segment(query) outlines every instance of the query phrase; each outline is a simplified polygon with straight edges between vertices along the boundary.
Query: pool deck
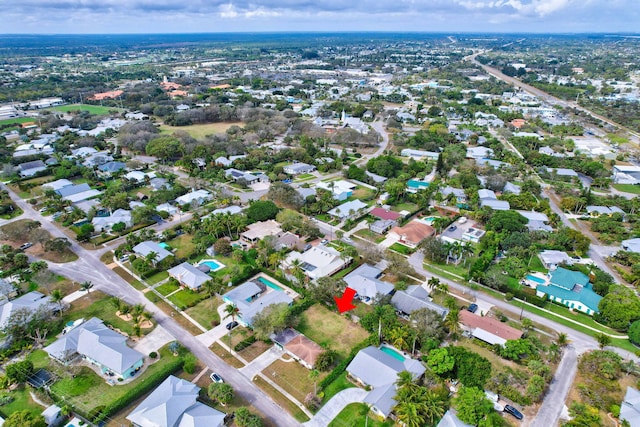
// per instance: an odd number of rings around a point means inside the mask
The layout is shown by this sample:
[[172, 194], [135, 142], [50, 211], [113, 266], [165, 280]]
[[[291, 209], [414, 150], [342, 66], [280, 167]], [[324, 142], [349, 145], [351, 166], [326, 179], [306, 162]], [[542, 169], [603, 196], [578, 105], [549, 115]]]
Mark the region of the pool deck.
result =
[[[261, 272], [249, 279], [249, 281], [254, 281], [261, 277], [266, 280], [273, 283], [278, 286], [282, 288], [283, 292], [284, 292], [293, 299], [299, 298], [299, 294], [293, 290], [276, 279], [266, 274]], [[272, 288], [267, 287], [268, 290], [278, 292], [278, 291]]]

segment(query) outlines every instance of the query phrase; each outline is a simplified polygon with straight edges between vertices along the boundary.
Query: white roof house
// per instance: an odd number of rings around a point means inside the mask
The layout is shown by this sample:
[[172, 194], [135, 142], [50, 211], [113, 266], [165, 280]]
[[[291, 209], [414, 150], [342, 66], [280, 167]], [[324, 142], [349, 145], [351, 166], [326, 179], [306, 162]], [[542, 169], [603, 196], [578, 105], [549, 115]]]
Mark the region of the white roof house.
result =
[[246, 282], [243, 284], [223, 295], [223, 300], [236, 306], [239, 311], [237, 320], [245, 325], [250, 326], [254, 317], [263, 311], [267, 306], [284, 303], [290, 305], [294, 299], [285, 292], [271, 289], [267, 289], [266, 285], [258, 280]]
[[341, 220], [359, 216], [363, 210], [367, 208], [367, 204], [366, 204], [359, 200], [354, 200], [342, 204], [328, 211], [329, 215], [339, 218]]
[[193, 203], [195, 201], [200, 204], [205, 202], [211, 200], [212, 196], [207, 190], [199, 189], [201, 190], [195, 190], [176, 198], [176, 202], [181, 205]]
[[632, 238], [634, 239], [630, 239], [622, 241], [621, 244], [622, 248], [626, 251], [640, 253], [640, 238]]
[[35, 314], [39, 309], [51, 311], [55, 309], [55, 307], [52, 303], [50, 297], [46, 296], [41, 293], [36, 291], [32, 291], [17, 298], [10, 301], [6, 302], [0, 306], [0, 327], [4, 326], [10, 318], [13, 313], [20, 310], [28, 310]]
[[126, 228], [129, 228], [133, 226], [133, 221], [131, 211], [123, 209], [118, 209], [109, 216], [107, 217], [93, 217], [92, 222], [96, 231], [106, 231], [112, 228], [116, 224], [120, 223], [124, 223]]
[[302, 268], [307, 276], [313, 280], [333, 274], [345, 267], [351, 260], [351, 258], [343, 259], [338, 251], [330, 247], [318, 245], [302, 253], [296, 251], [290, 252], [283, 263], [285, 267], [290, 267], [293, 261], [297, 259], [302, 263]]
[[364, 264], [359, 267], [344, 277], [344, 280], [347, 286], [355, 290], [360, 297], [366, 297], [373, 300], [381, 296], [387, 295], [394, 290], [394, 285], [390, 283], [378, 279], [383, 272], [379, 269], [368, 264]]
[[55, 191], [73, 185], [73, 184], [74, 183], [67, 179], [58, 179], [58, 180], [46, 183], [41, 185], [41, 187]]
[[628, 386], [624, 399], [620, 407], [620, 420], [626, 420], [631, 427], [640, 425], [640, 393], [638, 390]]
[[44, 349], [50, 357], [66, 365], [75, 359], [81, 357], [100, 367], [103, 373], [111, 372], [122, 378], [129, 378], [142, 366], [144, 355], [126, 345], [127, 338], [106, 326], [99, 318], [92, 318], [63, 335], [56, 341]]
[[563, 264], [572, 265], [573, 261], [566, 252], [562, 251], [554, 250], [542, 250], [538, 255], [544, 267], [548, 269], [554, 269]]
[[134, 253], [140, 256], [145, 257], [151, 253], [155, 253], [156, 257], [154, 263], [159, 262], [168, 257], [173, 256], [173, 254], [169, 251], [155, 242], [151, 241], [145, 241], [138, 244], [132, 248]]
[[197, 385], [171, 375], [163, 382], [125, 418], [138, 427], [220, 427], [224, 425], [225, 414], [198, 401], [200, 389]]
[[283, 169], [284, 172], [291, 175], [296, 175], [308, 173], [312, 172], [316, 170], [315, 166], [304, 163], [295, 163], [293, 164], [284, 166]]

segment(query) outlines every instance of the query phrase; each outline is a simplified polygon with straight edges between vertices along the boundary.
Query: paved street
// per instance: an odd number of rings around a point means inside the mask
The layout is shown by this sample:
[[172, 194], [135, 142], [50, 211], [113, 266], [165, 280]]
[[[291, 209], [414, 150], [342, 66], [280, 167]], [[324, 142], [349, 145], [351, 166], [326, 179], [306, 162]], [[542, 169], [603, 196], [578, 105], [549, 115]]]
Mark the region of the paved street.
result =
[[[72, 241], [72, 250], [80, 257], [77, 261], [64, 264], [48, 263], [51, 271], [69, 278], [79, 283], [90, 280], [94, 285], [94, 289], [100, 290], [110, 295], [118, 296], [130, 304], [143, 304], [148, 312], [152, 313], [158, 325], [162, 327], [195, 355], [198, 359], [212, 370], [221, 374], [225, 380], [233, 386], [237, 394], [253, 405], [275, 424], [279, 426], [296, 426], [301, 425], [294, 418], [272, 401], [270, 397], [237, 370], [227, 364], [212, 352], [194, 336], [184, 329], [174, 320], [148, 300], [142, 293], [129, 285], [118, 275], [108, 268], [99, 260], [100, 254], [94, 251], [89, 251]], [[27, 218], [41, 222], [43, 228], [50, 232], [53, 237], [67, 237], [58, 228], [49, 221], [43, 218], [27, 203], [21, 199], [10, 189], [4, 186], [15, 203], [25, 212], [19, 219]]]

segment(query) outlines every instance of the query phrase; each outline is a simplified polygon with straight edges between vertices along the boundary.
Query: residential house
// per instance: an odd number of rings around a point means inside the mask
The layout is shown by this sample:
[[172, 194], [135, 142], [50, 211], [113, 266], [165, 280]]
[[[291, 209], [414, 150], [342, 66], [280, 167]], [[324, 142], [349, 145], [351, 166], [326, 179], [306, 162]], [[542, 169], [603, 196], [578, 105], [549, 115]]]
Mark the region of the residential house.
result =
[[288, 231], [278, 235], [274, 245], [274, 248], [279, 251], [284, 249], [295, 250], [302, 250], [305, 246], [305, 241], [295, 234]]
[[87, 167], [92, 168], [97, 167], [103, 164], [110, 162], [114, 160], [112, 156], [108, 152], [104, 151], [102, 152], [98, 152], [87, 157], [83, 160], [82, 164]]
[[475, 163], [479, 166], [487, 166], [497, 170], [503, 168], [507, 168], [511, 166], [511, 164], [509, 163], [504, 162], [492, 159], [482, 158], [484, 159], [475, 159]]
[[407, 183], [406, 191], [409, 193], [413, 193], [413, 194], [417, 193], [421, 190], [428, 188], [430, 184], [427, 180], [409, 179]]
[[463, 233], [461, 237], [461, 240], [466, 242], [479, 243], [480, 239], [486, 234], [486, 231], [478, 228], [473, 227], [469, 227]]
[[616, 213], [621, 213], [624, 217], [625, 213], [623, 210], [616, 206], [606, 207], [608, 206], [598, 206], [590, 205], [585, 208], [591, 217], [597, 217], [603, 215], [611, 216]]
[[291, 305], [293, 300], [286, 292], [269, 287], [261, 276], [255, 280], [248, 281], [223, 295], [224, 301], [237, 307], [238, 311], [237, 318], [238, 322], [248, 327], [250, 327], [255, 316], [262, 312], [265, 308], [271, 305], [283, 303]]
[[231, 166], [233, 162], [226, 157], [222, 156], [218, 156], [214, 161], [215, 164], [221, 166], [225, 167], [229, 167]]
[[211, 193], [203, 189], [198, 190], [193, 190], [190, 192], [176, 198], [176, 202], [180, 205], [190, 204], [197, 203], [199, 206], [206, 202], [211, 201], [212, 197]]
[[98, 153], [98, 152], [99, 151], [92, 147], [81, 147], [71, 151], [72, 157], [81, 158], [85, 158]]
[[102, 193], [98, 190], [93, 189], [86, 183], [81, 183], [83, 184], [72, 185], [61, 187], [54, 191], [61, 196], [62, 199], [74, 203], [89, 199], [97, 196]]
[[150, 172], [146, 173], [141, 171], [131, 171], [124, 175], [124, 178], [129, 179], [127, 180], [138, 182], [136, 183], [141, 183], [148, 179], [150, 180], [156, 176], [155, 172]]
[[569, 177], [578, 178], [578, 173], [573, 170], [574, 169], [560, 168], [551, 168], [547, 167], [546, 169], [547, 173], [552, 174], [563, 177]]
[[383, 271], [368, 264], [363, 264], [348, 274], [343, 279], [349, 288], [354, 289], [361, 300], [368, 303], [377, 301], [380, 298], [391, 293], [395, 289], [393, 284], [379, 279]]
[[106, 326], [102, 320], [94, 317], [80, 324], [64, 334], [60, 338], [44, 349], [50, 357], [66, 366], [76, 360], [81, 359], [99, 367], [103, 375], [114, 375], [119, 378], [131, 378], [143, 365], [144, 355], [126, 345], [127, 338]]
[[[62, 409], [54, 404], [47, 407], [41, 414], [45, 421], [47, 427], [53, 427], [60, 426], [67, 417], [62, 413]], [[0, 421], [0, 427], [2, 427], [2, 423]]]
[[640, 166], [630, 165], [631, 166], [621, 165], [615, 165], [613, 168], [613, 179], [615, 183], [620, 184], [640, 184]]
[[456, 204], [466, 204], [467, 200], [465, 190], [448, 186], [440, 189], [440, 193], [446, 198], [452, 195], [456, 200]]
[[503, 189], [503, 193], [509, 193], [519, 195], [521, 192], [521, 187], [517, 185], [510, 182], [507, 182], [504, 187]]
[[390, 414], [396, 403], [394, 397], [396, 393], [396, 383], [399, 372], [409, 371], [415, 379], [420, 378], [427, 369], [419, 361], [409, 358], [395, 357], [377, 347], [369, 346], [359, 351], [346, 369], [349, 375], [364, 386], [368, 386], [374, 388], [367, 395], [364, 400], [374, 412], [385, 418]]
[[627, 421], [630, 427], [640, 426], [640, 392], [636, 389], [631, 387], [627, 387], [627, 390], [621, 405], [620, 406], [620, 410], [619, 419], [622, 421]]
[[163, 178], [155, 177], [157, 178], [152, 178], [149, 183], [149, 186], [155, 191], [157, 191], [165, 189], [171, 189], [171, 185], [168, 181], [167, 179]]
[[21, 177], [30, 177], [35, 175], [40, 172], [44, 171], [48, 168], [42, 160], [36, 160], [19, 164], [17, 167], [18, 172]]
[[420, 242], [426, 238], [435, 235], [435, 229], [432, 227], [420, 221], [414, 220], [401, 227], [397, 226], [392, 228], [389, 234], [397, 239], [401, 243], [412, 248], [417, 247]]
[[336, 250], [330, 247], [322, 245], [317, 245], [302, 253], [297, 251], [290, 252], [287, 257], [283, 262], [283, 268], [289, 268], [294, 264], [295, 260], [299, 261], [302, 269], [307, 277], [313, 281], [321, 277], [329, 276], [339, 271], [348, 265], [351, 261], [350, 257], [345, 258]]
[[564, 251], [552, 250], [542, 250], [538, 255], [544, 267], [549, 270], [552, 270], [563, 264], [568, 265], [572, 265], [573, 261], [571, 257]]
[[321, 181], [316, 184], [316, 188], [319, 188], [331, 192], [335, 200], [343, 201], [352, 196], [353, 195], [353, 191], [357, 186], [357, 185], [347, 181], [343, 180], [335, 180], [337, 181], [324, 182], [326, 181]]
[[187, 287], [193, 290], [199, 290], [204, 283], [212, 279], [210, 276], [188, 262], [184, 262], [168, 270], [167, 272], [169, 276], [177, 280], [181, 286]]
[[180, 212], [179, 208], [168, 203], [164, 203], [156, 206], [155, 210], [159, 212], [163, 212], [162, 211], [166, 212], [171, 216], [178, 214]]
[[111, 175], [111, 174], [119, 172], [125, 169], [126, 167], [125, 163], [117, 161], [111, 161], [106, 163], [105, 163], [98, 166], [98, 170], [103, 173], [107, 175]]
[[509, 210], [510, 206], [509, 202], [496, 199], [498, 198], [493, 191], [488, 189], [479, 189], [478, 194], [481, 207], [489, 207], [494, 210]]
[[240, 237], [242, 241], [250, 245], [255, 245], [259, 241], [268, 236], [278, 236], [282, 231], [280, 224], [274, 220], [268, 220], [266, 221], [258, 222], [247, 226], [247, 230], [241, 233]]
[[372, 173], [368, 171], [365, 171], [365, 173], [373, 182], [377, 184], [381, 184], [387, 181], [389, 179], [388, 178]]
[[529, 231], [543, 231], [552, 232], [553, 228], [548, 224], [549, 220], [546, 214], [540, 212], [520, 210], [517, 210], [517, 212], [528, 220], [527, 227]]
[[629, 239], [621, 241], [621, 245], [623, 250], [631, 252], [640, 253], [640, 238], [632, 238], [634, 239]]
[[151, 241], [143, 241], [132, 248], [133, 252], [137, 255], [141, 257], [146, 258], [150, 253], [155, 253], [155, 259], [152, 261], [154, 265], [169, 257], [173, 256], [173, 254], [162, 246], [155, 242]]
[[474, 427], [461, 421], [457, 416], [455, 410], [451, 408], [445, 413], [443, 417], [437, 425], [436, 427]]
[[295, 163], [290, 165], [284, 166], [283, 169], [284, 173], [291, 175], [297, 175], [310, 173], [316, 170], [315, 166], [304, 163]]
[[238, 181], [242, 179], [248, 185], [254, 184], [258, 182], [268, 182], [269, 180], [265, 174], [261, 173], [252, 173], [232, 168], [225, 170], [225, 176], [234, 180], [234, 181]]
[[415, 160], [421, 160], [426, 159], [433, 160], [437, 160], [440, 154], [441, 153], [428, 151], [412, 149], [407, 148], [401, 151], [401, 156], [413, 158]]
[[322, 347], [299, 332], [290, 328], [288, 328], [277, 334], [273, 334], [271, 338], [275, 345], [289, 354], [292, 358], [300, 363], [308, 369], [313, 369], [319, 356], [325, 351]]
[[163, 382], [136, 407], [126, 418], [136, 427], [224, 427], [225, 414], [198, 401], [200, 393], [200, 386], [171, 375]]
[[373, 232], [378, 234], [382, 234], [386, 233], [386, 232], [397, 224], [395, 220], [389, 220], [382, 219], [372, 222], [374, 223], [369, 224], [369, 230]]
[[356, 218], [362, 215], [364, 210], [367, 208], [367, 204], [366, 204], [359, 200], [354, 200], [342, 204], [334, 208], [327, 212], [329, 215], [339, 219], [341, 221], [352, 218]]
[[46, 190], [52, 190], [57, 192], [57, 190], [74, 185], [72, 184], [74, 183], [67, 179], [58, 179], [58, 180], [42, 184], [41, 187]]
[[94, 227], [97, 232], [104, 232], [110, 230], [116, 224], [121, 223], [125, 223], [125, 228], [129, 228], [133, 226], [133, 222], [132, 215], [131, 211], [123, 209], [118, 209], [109, 216], [103, 217], [96, 216], [92, 219], [92, 223]]
[[6, 299], [0, 300], [0, 328], [4, 327], [14, 312], [26, 310], [35, 315], [39, 311], [51, 312], [56, 310], [56, 306], [52, 302], [50, 297], [46, 296], [41, 293], [36, 291], [32, 291], [10, 301]]
[[437, 304], [432, 301], [427, 291], [422, 286], [416, 285], [411, 285], [405, 290], [396, 291], [391, 300], [391, 303], [395, 308], [399, 312], [404, 316], [408, 316], [415, 311], [425, 308], [437, 313], [444, 319], [450, 310]]
[[571, 308], [582, 312], [591, 315], [599, 312], [598, 305], [602, 297], [594, 292], [588, 276], [580, 272], [568, 270], [559, 266], [557, 269], [549, 273], [547, 283], [543, 285], [538, 285], [536, 289], [536, 296], [543, 297], [548, 296], [549, 300], [557, 302]]
[[494, 153], [492, 149], [485, 147], [477, 146], [479, 147], [471, 147], [467, 149], [466, 157], [473, 159], [485, 159], [493, 157]]
[[459, 314], [461, 323], [464, 329], [470, 333], [474, 337], [492, 345], [499, 345], [503, 346], [509, 340], [515, 340], [521, 338], [523, 332], [495, 319], [487, 316], [481, 316], [470, 312], [466, 310], [462, 310]]

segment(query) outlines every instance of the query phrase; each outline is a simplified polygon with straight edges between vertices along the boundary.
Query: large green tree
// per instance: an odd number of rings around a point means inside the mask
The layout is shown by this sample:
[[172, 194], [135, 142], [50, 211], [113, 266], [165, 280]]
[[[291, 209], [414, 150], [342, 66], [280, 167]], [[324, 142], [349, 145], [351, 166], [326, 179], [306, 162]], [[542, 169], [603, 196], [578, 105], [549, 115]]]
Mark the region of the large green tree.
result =
[[636, 296], [634, 291], [622, 285], [613, 285], [609, 287], [609, 292], [602, 299], [599, 304], [599, 312], [596, 317], [611, 327], [618, 330], [624, 331], [628, 329], [632, 322], [640, 319], [640, 299]]
[[275, 218], [278, 213], [279, 209], [272, 201], [267, 200], [265, 201], [253, 201], [250, 205], [245, 211], [246, 215], [250, 222], [254, 223], [255, 222], [263, 221]]
[[6, 419], [3, 425], [5, 427], [46, 427], [47, 425], [42, 415], [35, 415], [27, 410], [12, 412]]
[[161, 136], [150, 140], [145, 149], [147, 155], [158, 157], [161, 161], [166, 161], [177, 158], [184, 152], [184, 148], [181, 142], [176, 138], [172, 136]]
[[460, 420], [466, 423], [476, 426], [486, 419], [493, 410], [493, 404], [487, 398], [483, 390], [475, 387], [466, 387], [462, 386], [458, 392], [458, 396], [454, 400], [454, 405], [457, 411], [457, 415]]

